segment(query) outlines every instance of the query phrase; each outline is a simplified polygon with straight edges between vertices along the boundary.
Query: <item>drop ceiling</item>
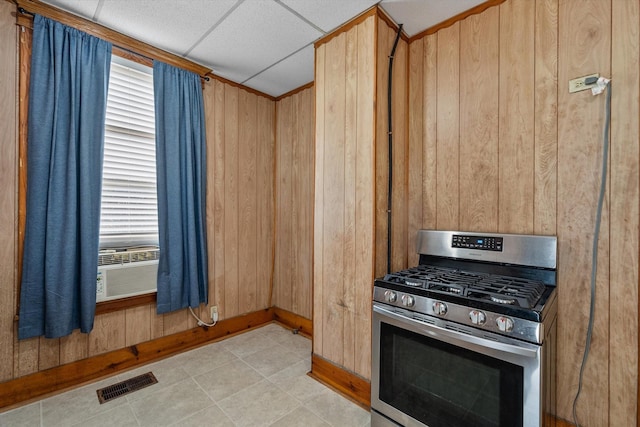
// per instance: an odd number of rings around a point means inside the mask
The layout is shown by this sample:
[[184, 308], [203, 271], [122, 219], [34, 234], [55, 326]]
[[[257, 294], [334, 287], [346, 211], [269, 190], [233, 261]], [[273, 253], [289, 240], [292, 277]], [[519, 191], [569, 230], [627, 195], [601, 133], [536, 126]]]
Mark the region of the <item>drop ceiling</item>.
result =
[[314, 63], [314, 42], [326, 35], [374, 5], [379, 4], [396, 23], [404, 25], [404, 32], [410, 37], [478, 5], [487, 0], [177, 0], [43, 0], [47, 3], [212, 69], [214, 74], [275, 97], [279, 96], [313, 81]]

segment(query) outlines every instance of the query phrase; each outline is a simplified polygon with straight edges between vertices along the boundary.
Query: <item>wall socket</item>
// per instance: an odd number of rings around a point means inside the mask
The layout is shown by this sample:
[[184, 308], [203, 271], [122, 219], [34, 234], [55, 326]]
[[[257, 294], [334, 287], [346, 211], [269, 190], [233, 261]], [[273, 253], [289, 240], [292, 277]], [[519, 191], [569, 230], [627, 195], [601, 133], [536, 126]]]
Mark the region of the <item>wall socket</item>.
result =
[[211, 318], [214, 322], [217, 321], [218, 317], [218, 310], [217, 306], [212, 306], [210, 309]]
[[597, 85], [596, 83], [590, 84], [586, 84], [585, 81], [588, 78], [595, 77], [596, 81], [599, 76], [599, 73], [592, 74], [574, 79], [569, 81], [569, 93], [579, 92], [580, 91], [589, 89]]

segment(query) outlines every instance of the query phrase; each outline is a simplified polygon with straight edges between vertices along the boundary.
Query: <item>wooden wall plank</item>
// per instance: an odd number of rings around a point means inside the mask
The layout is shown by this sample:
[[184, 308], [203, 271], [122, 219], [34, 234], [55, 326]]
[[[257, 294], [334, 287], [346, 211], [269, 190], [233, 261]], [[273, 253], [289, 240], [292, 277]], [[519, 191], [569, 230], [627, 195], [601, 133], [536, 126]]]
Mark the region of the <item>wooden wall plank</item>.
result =
[[298, 256], [297, 261], [298, 277], [296, 300], [292, 308], [292, 312], [306, 318], [311, 319], [312, 315], [312, 297], [313, 247], [313, 212], [314, 158], [314, 93], [312, 88], [308, 88], [298, 94], [298, 124], [297, 128], [298, 138], [296, 162], [298, 179], [297, 204], [298, 219], [297, 223], [298, 243]]
[[389, 270], [388, 251], [388, 179], [389, 175], [388, 130], [387, 98], [388, 84], [387, 73], [380, 70], [388, 70], [388, 58], [391, 48], [389, 37], [389, 27], [385, 24], [380, 25], [380, 19], [377, 18], [375, 34], [377, 43], [376, 48], [376, 93], [375, 128], [376, 134], [375, 159], [375, 277], [381, 277]]
[[499, 123], [498, 125], [499, 53], [500, 44], [499, 23], [501, 16], [498, 8], [490, 8], [485, 13], [471, 16], [460, 23], [460, 206], [460, 226], [461, 230], [496, 232], [498, 228], [498, 184], [499, 178], [498, 145]]
[[535, 10], [535, 125], [535, 179], [534, 212], [534, 234], [555, 235], [557, 231], [556, 223], [557, 215], [557, 161], [558, 139], [557, 127], [558, 99], [558, 0], [537, 0]]
[[324, 170], [316, 172], [322, 174], [324, 182], [323, 229], [323, 264], [316, 267], [323, 269], [323, 304], [325, 311], [323, 319], [323, 327], [332, 337], [323, 343], [323, 355], [341, 366], [343, 362], [344, 310], [344, 236], [344, 210], [345, 172], [344, 168], [345, 118], [345, 53], [346, 35], [342, 33], [327, 44], [326, 61], [326, 99], [324, 107], [325, 111], [325, 135]]
[[408, 171], [409, 176], [408, 185], [408, 238], [407, 249], [409, 265], [418, 265], [418, 255], [416, 251], [416, 241], [417, 231], [423, 227], [423, 184], [422, 179], [424, 159], [422, 154], [423, 150], [424, 104], [424, 87], [423, 83], [424, 69], [424, 39], [420, 39], [409, 46], [409, 74], [408, 78], [409, 84], [409, 103], [410, 107], [408, 113], [409, 117], [408, 134], [408, 152], [409, 156]]
[[534, 157], [534, 99], [533, 95], [535, 79], [534, 74], [534, 34], [535, 2], [529, 1], [510, 1], [499, 5], [500, 19], [500, 41], [499, 106], [500, 114], [499, 141], [499, 172], [500, 184], [498, 201], [499, 231], [510, 233], [533, 233], [534, 165], [531, 161]]
[[207, 142], [206, 146], [207, 166], [206, 210], [207, 224], [208, 281], [208, 293], [209, 305], [215, 305], [217, 300], [216, 290], [215, 273], [216, 237], [215, 230], [215, 182], [214, 178], [217, 171], [217, 163], [214, 143], [216, 132], [215, 120], [216, 116], [216, 99], [215, 94], [216, 80], [212, 79], [204, 82], [203, 96]]
[[[393, 163], [394, 173], [393, 191], [392, 242], [393, 246], [392, 261], [392, 270], [396, 271], [407, 268], [408, 255], [406, 251], [408, 238], [408, 210], [407, 206], [408, 196], [408, 182], [409, 178], [408, 169], [408, 114], [407, 110], [408, 94], [408, 46], [406, 41], [400, 38], [394, 56], [392, 77]], [[389, 46], [392, 46], [396, 36], [397, 29], [388, 27], [385, 21], [381, 19], [378, 28], [387, 27], [389, 40]], [[378, 56], [388, 57], [391, 52], [378, 52]], [[388, 76], [388, 67], [377, 70]], [[384, 139], [379, 135], [377, 140]], [[386, 102], [377, 104], [387, 105]]]
[[293, 169], [293, 147], [295, 143], [294, 134], [296, 120], [295, 97], [288, 97], [278, 101], [276, 115], [277, 123], [276, 127], [277, 139], [277, 186], [276, 190], [277, 202], [276, 266], [274, 292], [274, 304], [279, 307], [288, 310], [292, 309], [292, 291], [294, 286], [294, 271], [295, 265], [292, 261], [295, 247], [291, 244], [294, 240], [293, 211], [292, 206], [294, 205], [293, 182], [296, 178]]
[[357, 72], [358, 53], [357, 49], [358, 35], [356, 26], [345, 33], [346, 40], [345, 47], [345, 81], [344, 88], [345, 92], [344, 119], [344, 209], [342, 214], [344, 218], [343, 229], [341, 234], [343, 239], [342, 256], [344, 265], [343, 276], [344, 286], [342, 305], [344, 310], [343, 321], [343, 357], [342, 366], [353, 372], [355, 368], [355, 326], [355, 290], [356, 258], [355, 254], [356, 236], [356, 200], [357, 142], [357, 91], [358, 87]]
[[[437, 172], [438, 168], [437, 157], [437, 131], [437, 101], [438, 69], [437, 65], [438, 35], [432, 34], [424, 38], [423, 59], [423, 70], [422, 81], [424, 101], [423, 110], [423, 150], [422, 154], [423, 158], [422, 178], [423, 188], [423, 222], [422, 227], [428, 229], [435, 229], [437, 225]], [[414, 107], [413, 102], [410, 106], [411, 111]]]
[[238, 233], [239, 228], [238, 221], [238, 172], [239, 166], [238, 143], [238, 88], [226, 85], [225, 90], [225, 106], [224, 110], [225, 118], [224, 138], [225, 162], [224, 192], [225, 196], [224, 235], [224, 254], [225, 298], [221, 303], [225, 308], [225, 312], [228, 317], [239, 315], [239, 293], [238, 282], [239, 278], [238, 265], [239, 250]]
[[437, 51], [437, 111], [436, 115], [437, 131], [437, 141], [436, 160], [438, 165], [436, 183], [437, 198], [436, 211], [437, 218], [436, 225], [438, 229], [459, 229], [459, 199], [460, 195], [459, 176], [459, 153], [460, 149], [459, 136], [460, 111], [459, 88], [460, 24], [456, 23], [449, 27], [438, 32], [437, 37], [439, 49]]
[[239, 278], [242, 282], [242, 288], [238, 290], [243, 294], [239, 299], [239, 315], [254, 311], [258, 308], [256, 299], [257, 287], [257, 275], [255, 259], [258, 255], [256, 248], [257, 222], [256, 212], [257, 208], [257, 187], [255, 174], [256, 168], [256, 141], [257, 131], [255, 95], [243, 90], [239, 90], [238, 113], [239, 117], [238, 124], [238, 154], [239, 160], [238, 169], [239, 173], [238, 182], [239, 189], [238, 202], [238, 264]]
[[0, 40], [4, 40], [0, 45], [0, 96], [4, 100], [0, 105], [0, 139], [0, 173], [0, 207], [0, 234], [3, 238], [0, 247], [0, 306], [0, 360], [6, 361], [0, 365], [0, 381], [11, 379], [14, 374], [14, 367], [12, 362], [14, 358], [14, 316], [16, 312], [16, 299], [15, 290], [17, 261], [15, 243], [17, 239], [17, 157], [17, 83], [17, 64], [18, 29], [15, 25], [15, 18], [11, 17], [16, 10], [16, 6], [6, 2], [0, 5]]
[[298, 130], [300, 119], [300, 97], [296, 96], [291, 101], [293, 111], [291, 127], [291, 171], [292, 176], [291, 185], [291, 194], [292, 202], [288, 209], [291, 215], [291, 239], [288, 243], [292, 251], [291, 258], [289, 260], [290, 265], [292, 282], [291, 281], [289, 296], [290, 306], [294, 311], [298, 304], [299, 290], [301, 286], [300, 268], [300, 264], [305, 255], [301, 257], [300, 248], [301, 244], [298, 233], [300, 229], [300, 183], [299, 179], [300, 175], [300, 168], [305, 166], [300, 164], [299, 159], [301, 142], [298, 138]]
[[325, 200], [324, 196], [325, 186], [324, 179], [326, 134], [325, 133], [325, 110], [327, 83], [324, 77], [327, 73], [326, 66], [326, 58], [327, 44], [320, 44], [315, 51], [315, 63], [314, 67], [315, 83], [314, 87], [315, 95], [315, 168], [314, 191], [314, 249], [313, 253], [314, 265], [313, 275], [314, 279], [313, 296], [313, 324], [314, 338], [312, 342], [314, 354], [323, 354], [325, 309], [324, 285], [324, 210]]
[[73, 333], [67, 336], [60, 338], [60, 365], [83, 359], [88, 357], [89, 343], [88, 335], [80, 332], [79, 330], [75, 330]]
[[[558, 312], [559, 318], [558, 341], [562, 344], [558, 357], [558, 391], [558, 414], [561, 418], [572, 419], [572, 404], [577, 388], [579, 371], [584, 349], [589, 312], [590, 295], [589, 291], [595, 211], [600, 181], [600, 162], [602, 151], [602, 121], [604, 97], [593, 98], [588, 90], [570, 95], [566, 89], [567, 80], [595, 72], [610, 76], [611, 3], [603, 1], [573, 1], [559, 1], [558, 75], [560, 84], [558, 106], [558, 221], [559, 254], [558, 277], [560, 287]], [[598, 249], [597, 301], [595, 315], [594, 335], [586, 368], [582, 392], [577, 408], [579, 421], [587, 421], [593, 425], [607, 425], [609, 401], [609, 321], [608, 246], [609, 215], [605, 208]]]
[[149, 304], [132, 308], [125, 310], [125, 346], [131, 346], [143, 342], [151, 340], [151, 313], [149, 309]]
[[257, 289], [257, 307], [269, 307], [272, 276], [272, 270], [274, 255], [273, 250], [274, 238], [274, 188], [275, 166], [274, 156], [275, 146], [275, 102], [263, 97], [258, 97], [257, 102], [258, 106], [257, 117], [259, 140], [257, 144], [257, 152], [258, 166], [257, 170], [258, 222], [258, 236], [257, 240], [258, 254], [256, 260], [258, 281], [259, 285]]
[[208, 134], [208, 146], [213, 146], [213, 156], [209, 157], [208, 164], [214, 170], [208, 172], [209, 179], [213, 181], [213, 216], [208, 219], [209, 227], [213, 228], [212, 237], [210, 234], [209, 239], [213, 239], [214, 252], [208, 256], [213, 256], [213, 267], [209, 273], [214, 282], [214, 300], [218, 307], [220, 320], [233, 316], [227, 313], [225, 301], [225, 286], [226, 282], [225, 269], [225, 176], [225, 160], [226, 156], [225, 145], [225, 84], [217, 80], [212, 80], [213, 86], [212, 94], [208, 95], [214, 97], [213, 103], [214, 113], [213, 132]]
[[89, 343], [88, 356], [93, 356], [119, 349], [125, 347], [125, 316], [124, 312], [112, 312], [97, 316], [94, 322], [94, 327], [92, 331], [89, 335]]
[[358, 38], [357, 42], [358, 60], [357, 78], [358, 82], [356, 128], [357, 139], [356, 154], [357, 160], [355, 189], [356, 193], [356, 211], [355, 250], [356, 268], [354, 284], [355, 292], [354, 298], [355, 324], [353, 339], [355, 350], [355, 372], [366, 379], [371, 377], [371, 309], [373, 276], [375, 271], [374, 258], [375, 217], [373, 208], [375, 204], [375, 154], [376, 136], [374, 132], [374, 115], [371, 109], [376, 100], [374, 87], [376, 79], [375, 58], [375, 17], [370, 17], [357, 27]]
[[639, 185], [640, 133], [639, 125], [640, 111], [640, 3], [632, 1], [612, 1], [612, 52], [611, 75], [613, 95], [611, 118], [611, 172], [611, 217], [610, 256], [612, 263], [610, 274], [610, 320], [609, 369], [610, 403], [608, 425], [638, 425], [638, 307], [639, 257], [640, 203]]
[[56, 366], [60, 364], [60, 339], [48, 339], [41, 336], [39, 339], [39, 343], [38, 350], [39, 348], [38, 359], [38, 370], [44, 370]]

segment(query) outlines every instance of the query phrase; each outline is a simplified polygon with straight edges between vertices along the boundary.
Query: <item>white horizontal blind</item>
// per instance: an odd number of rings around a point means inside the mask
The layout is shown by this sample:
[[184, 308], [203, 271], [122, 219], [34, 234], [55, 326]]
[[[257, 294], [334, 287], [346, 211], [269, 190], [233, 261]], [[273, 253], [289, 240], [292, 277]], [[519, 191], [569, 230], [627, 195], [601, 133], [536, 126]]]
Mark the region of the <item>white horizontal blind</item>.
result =
[[115, 248], [154, 245], [158, 245], [158, 226], [156, 180], [155, 135], [155, 122], [152, 69], [114, 56], [112, 61], [107, 102], [100, 230], [100, 248]]

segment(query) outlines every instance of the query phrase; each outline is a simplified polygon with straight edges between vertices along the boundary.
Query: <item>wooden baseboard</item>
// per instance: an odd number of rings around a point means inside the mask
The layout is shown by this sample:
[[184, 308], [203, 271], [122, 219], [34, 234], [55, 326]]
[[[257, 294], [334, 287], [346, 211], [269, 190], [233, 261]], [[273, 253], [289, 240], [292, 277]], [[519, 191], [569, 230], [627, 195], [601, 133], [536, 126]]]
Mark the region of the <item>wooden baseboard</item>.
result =
[[369, 381], [332, 363], [314, 353], [312, 356], [312, 369], [309, 376], [330, 387], [344, 395], [368, 410], [370, 409], [371, 386]]
[[274, 319], [276, 321], [291, 329], [296, 330], [301, 334], [308, 337], [312, 337], [313, 329], [313, 324], [312, 320], [305, 318], [288, 311], [275, 307], [273, 307]]
[[199, 327], [175, 334], [56, 367], [12, 380], [0, 384], [0, 409], [6, 408], [92, 381], [160, 359], [197, 347], [224, 337], [254, 328], [273, 321], [274, 317], [274, 309], [266, 309], [233, 318], [220, 321], [216, 326], [211, 328]]

